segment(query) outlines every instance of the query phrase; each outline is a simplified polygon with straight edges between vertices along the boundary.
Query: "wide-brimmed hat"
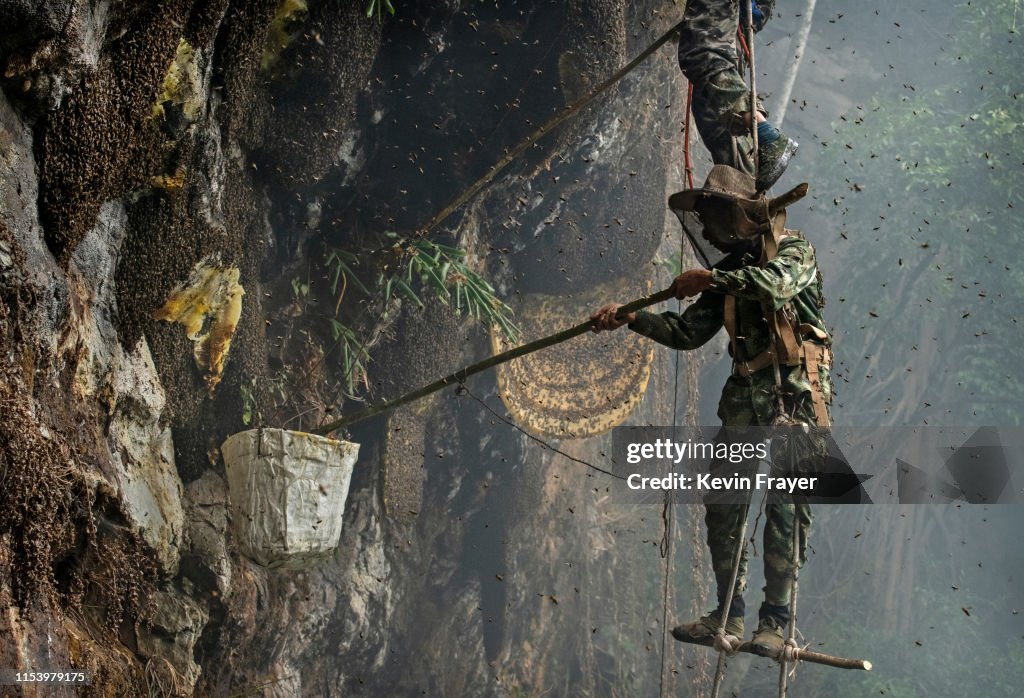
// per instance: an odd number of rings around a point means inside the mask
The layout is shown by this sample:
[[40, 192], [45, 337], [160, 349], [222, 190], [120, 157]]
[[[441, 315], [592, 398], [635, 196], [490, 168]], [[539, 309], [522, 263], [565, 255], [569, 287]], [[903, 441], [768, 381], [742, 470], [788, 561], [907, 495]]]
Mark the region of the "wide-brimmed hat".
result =
[[695, 211], [699, 213], [704, 206], [719, 205], [739, 208], [754, 224], [764, 224], [768, 222], [768, 213], [765, 207], [767, 201], [763, 194], [758, 195], [758, 188], [752, 176], [727, 165], [715, 165], [708, 174], [708, 178], [700, 189], [688, 189], [672, 194], [669, 200], [669, 208], [675, 211]]
[[753, 234], [756, 229], [766, 230], [777, 213], [784, 211], [785, 207], [803, 197], [809, 188], [805, 182], [777, 197], [769, 198], [757, 190], [754, 177], [728, 165], [717, 164], [712, 167], [702, 188], [685, 190], [671, 195], [667, 204], [679, 217], [684, 212], [695, 212], [699, 214], [703, 208], [715, 205], [733, 207], [743, 214], [740, 218], [744, 219], [746, 231], [736, 231], [743, 237]]
[[693, 211], [702, 200], [718, 198], [750, 210], [752, 212], [764, 207], [764, 198], [758, 196], [754, 177], [728, 165], [715, 164], [709, 173], [702, 188], [685, 190], [672, 195], [669, 200], [669, 206], [674, 210]]
[[774, 228], [784, 225], [786, 206], [802, 198], [808, 190], [806, 182], [780, 196], [770, 199], [757, 191], [754, 177], [730, 166], [719, 164], [712, 167], [702, 188], [685, 190], [669, 197], [669, 207], [678, 218], [705, 266], [712, 267], [726, 254], [744, 249], [764, 234], [771, 234]]

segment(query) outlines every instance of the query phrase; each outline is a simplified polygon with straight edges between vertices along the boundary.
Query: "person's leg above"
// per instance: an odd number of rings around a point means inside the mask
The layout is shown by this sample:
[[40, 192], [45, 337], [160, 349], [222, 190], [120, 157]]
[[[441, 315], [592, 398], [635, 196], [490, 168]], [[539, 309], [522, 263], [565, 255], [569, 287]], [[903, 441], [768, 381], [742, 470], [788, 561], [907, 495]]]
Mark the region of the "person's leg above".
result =
[[[754, 171], [750, 156], [750, 140], [744, 137], [750, 132], [749, 90], [740, 73], [735, 45], [739, 16], [739, 3], [726, 0], [689, 0], [680, 27], [678, 59], [681, 70], [694, 87], [692, 110], [699, 133], [715, 164], [725, 164], [749, 173]], [[758, 189], [767, 189], [779, 179], [799, 145], [783, 134], [769, 122], [758, 103], [757, 111], [759, 148], [758, 153]]]

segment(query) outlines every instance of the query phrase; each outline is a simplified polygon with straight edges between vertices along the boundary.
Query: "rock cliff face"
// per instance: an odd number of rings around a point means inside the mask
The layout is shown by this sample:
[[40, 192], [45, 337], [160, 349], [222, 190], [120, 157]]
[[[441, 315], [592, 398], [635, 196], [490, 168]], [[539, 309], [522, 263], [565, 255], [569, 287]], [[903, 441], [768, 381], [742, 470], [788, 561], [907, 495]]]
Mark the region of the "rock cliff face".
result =
[[[425, 308], [332, 285], [327, 257], [334, 248], [362, 256], [364, 281], [388, 268], [386, 231], [410, 234], [537, 125], [595, 85], [673, 23], [657, 3], [607, 0], [500, 7], [455, 1], [397, 8], [397, 17], [371, 18], [358, 0], [178, 0], [166, 3], [2, 0], [0, 120], [0, 485], [0, 668], [90, 668], [93, 695], [416, 695], [641, 694], [657, 684], [661, 602], [656, 502], [610, 497], [608, 483], [501, 423], [473, 397], [504, 415], [492, 376], [470, 382], [468, 396], [449, 392], [356, 427], [351, 438], [362, 445], [336, 556], [307, 572], [269, 571], [238, 555], [233, 541], [219, 443], [251, 425], [311, 429], [333, 404], [395, 395], [485, 354], [490, 344], [478, 325], [424, 294]], [[565, 296], [618, 276], [651, 281], [666, 225], [663, 202], [678, 146], [681, 80], [668, 48], [612, 93], [533, 148], [434, 236], [466, 251], [466, 259], [506, 297], [529, 292]], [[195, 278], [198, 266], [232, 274], [243, 291], [240, 314], [232, 316], [222, 365], [192, 341], [199, 330], [218, 333], [207, 304], [177, 324], [156, 312]], [[664, 423], [666, 368], [658, 365], [637, 420]], [[372, 359], [364, 373], [341, 361], [336, 324], [360, 337]], [[598, 461], [609, 442], [597, 438], [560, 444], [573, 457]]]

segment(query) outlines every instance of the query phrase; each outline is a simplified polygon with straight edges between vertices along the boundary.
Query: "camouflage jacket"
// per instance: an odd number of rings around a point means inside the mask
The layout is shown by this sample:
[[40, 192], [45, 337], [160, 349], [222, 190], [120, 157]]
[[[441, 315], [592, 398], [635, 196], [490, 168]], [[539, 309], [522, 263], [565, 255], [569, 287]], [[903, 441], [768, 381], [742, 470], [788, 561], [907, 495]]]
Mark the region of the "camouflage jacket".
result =
[[[787, 229], [779, 242], [777, 256], [762, 268], [753, 255], [731, 255], [713, 269], [711, 288], [700, 295], [681, 315], [670, 311], [658, 314], [639, 311], [631, 329], [660, 343], [679, 350], [696, 349], [708, 341], [724, 327], [724, 299], [726, 294], [736, 296], [737, 360], [750, 360], [768, 348], [770, 341], [767, 323], [763, 315], [762, 302], [774, 311], [789, 303], [799, 324], [808, 323], [827, 333], [822, 314], [824, 303], [821, 278], [817, 268], [814, 249], [800, 233]], [[768, 421], [772, 411], [771, 389], [774, 382], [772, 367], [767, 367], [748, 378], [732, 375], [723, 393], [720, 415], [726, 423]], [[783, 390], [796, 398], [810, 393], [811, 387], [801, 366], [783, 370]], [[737, 409], [726, 404], [738, 400], [749, 405], [752, 399], [756, 419], [737, 419]], [[831, 402], [832, 386], [827, 371], [822, 371], [822, 382], [826, 403]]]

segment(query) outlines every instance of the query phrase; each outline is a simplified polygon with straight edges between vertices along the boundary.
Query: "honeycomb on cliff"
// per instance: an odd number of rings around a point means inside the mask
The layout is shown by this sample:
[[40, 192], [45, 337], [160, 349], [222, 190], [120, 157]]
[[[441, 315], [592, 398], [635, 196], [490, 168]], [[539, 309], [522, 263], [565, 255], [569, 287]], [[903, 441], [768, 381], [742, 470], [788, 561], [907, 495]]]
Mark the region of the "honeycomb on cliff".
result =
[[240, 317], [244, 290], [238, 283], [239, 268], [220, 266], [214, 259], [206, 258], [195, 265], [187, 281], [177, 286], [162, 307], [154, 311], [154, 319], [179, 323], [185, 328], [186, 336], [195, 343], [193, 353], [196, 364], [204, 374], [204, 378], [211, 397], [221, 379], [233, 336]]
[[182, 37], [178, 43], [174, 59], [171, 63], [163, 82], [161, 92], [152, 108], [153, 117], [167, 119], [171, 108], [180, 110], [181, 116], [189, 123], [194, 122], [203, 103], [200, 78], [196, 52], [188, 41]]
[[[532, 433], [559, 438], [581, 438], [603, 433], [622, 423], [643, 398], [650, 377], [655, 346], [634, 332], [611, 341], [588, 334], [496, 367], [500, 396], [516, 422]], [[548, 334], [552, 328], [570, 326], [605, 299], [627, 295], [641, 282], [623, 276], [569, 297], [540, 294], [523, 294], [514, 301], [516, 315], [520, 320], [524, 343]], [[513, 347], [496, 327], [491, 330], [492, 349], [496, 355]]]

